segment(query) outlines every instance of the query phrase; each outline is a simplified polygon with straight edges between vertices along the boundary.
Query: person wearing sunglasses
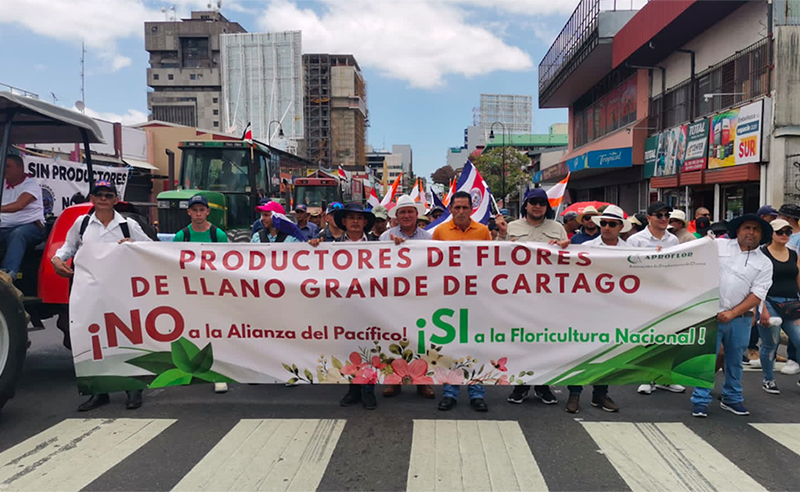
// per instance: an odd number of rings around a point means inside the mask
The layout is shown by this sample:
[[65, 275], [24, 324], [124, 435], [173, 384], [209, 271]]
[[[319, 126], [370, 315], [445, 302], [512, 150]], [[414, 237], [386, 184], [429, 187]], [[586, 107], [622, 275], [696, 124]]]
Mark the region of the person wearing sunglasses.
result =
[[[562, 225], [553, 219], [555, 215], [545, 191], [541, 188], [535, 188], [527, 192], [523, 201], [522, 218], [508, 223], [502, 214], [497, 214], [495, 222], [498, 228], [498, 235], [497, 240], [508, 241], [519, 241], [555, 244], [565, 247], [569, 242], [566, 231]], [[557, 404], [557, 399], [548, 386], [544, 385], [536, 385], [534, 389], [534, 395], [544, 403], [548, 405]], [[521, 404], [528, 397], [530, 386], [526, 385], [517, 385], [507, 399], [509, 403]]]
[[677, 237], [681, 244], [687, 242], [697, 239], [694, 234], [687, 229], [687, 225], [685, 212], [681, 210], [672, 210], [668, 223], [669, 227], [668, 231], [672, 233]]
[[797, 253], [786, 246], [793, 231], [791, 225], [783, 219], [775, 219], [770, 224], [773, 228], [773, 237], [770, 245], [762, 246], [761, 250], [773, 264], [772, 285], [767, 294], [766, 300], [761, 303], [758, 318], [758, 331], [762, 342], [759, 355], [763, 374], [763, 390], [771, 394], [779, 394], [780, 392], [775, 381], [774, 370], [781, 329], [785, 332], [795, 346], [800, 346], [800, 322], [788, 313], [781, 313], [780, 308], [784, 303], [797, 300], [800, 283], [800, 265]]
[[673, 209], [669, 206], [662, 202], [658, 201], [650, 205], [647, 210], [647, 216], [648, 226], [638, 233], [630, 237], [627, 241], [629, 246], [634, 248], [655, 249], [660, 251], [661, 249], [679, 245], [681, 243], [676, 236], [668, 231], [669, 219]]
[[[75, 270], [66, 263], [69, 259], [73, 258], [81, 246], [88, 244], [100, 243], [119, 244], [131, 241], [147, 242], [151, 241], [136, 221], [123, 216], [113, 208], [120, 202], [115, 184], [109, 181], [97, 181], [91, 191], [90, 198], [93, 208], [91, 213], [79, 216], [68, 232], [63, 246], [57, 250], [51, 261], [55, 271], [60, 276], [72, 279]], [[94, 395], [78, 407], [78, 411], [88, 411], [110, 403], [110, 398], [107, 393]], [[138, 409], [142, 404], [142, 390], [127, 391], [126, 409]]]
[[320, 239], [324, 242], [333, 242], [339, 240], [344, 235], [345, 231], [339, 228], [334, 218], [334, 214], [337, 210], [341, 210], [345, 207], [339, 202], [332, 202], [327, 208], [323, 219], [327, 226], [318, 234], [317, 239]]
[[601, 213], [593, 206], [588, 206], [577, 216], [577, 220], [581, 225], [581, 229], [576, 234], [571, 237], [570, 242], [572, 244], [581, 244], [599, 237], [600, 233], [600, 229], [592, 219]]

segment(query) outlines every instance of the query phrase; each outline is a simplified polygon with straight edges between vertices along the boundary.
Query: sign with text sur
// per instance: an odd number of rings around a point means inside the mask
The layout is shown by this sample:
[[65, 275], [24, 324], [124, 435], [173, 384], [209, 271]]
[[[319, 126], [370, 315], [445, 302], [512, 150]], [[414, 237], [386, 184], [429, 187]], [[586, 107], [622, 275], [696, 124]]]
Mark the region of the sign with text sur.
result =
[[596, 249], [573, 245], [565, 249], [535, 243], [413, 241], [396, 247], [393, 243], [324, 244], [315, 249], [306, 244], [243, 244], [141, 243], [85, 245], [78, 253], [76, 274], [70, 303], [72, 344], [79, 387], [85, 393], [212, 382], [267, 383], [502, 384], [632, 384], [652, 381], [710, 387], [714, 376], [718, 274], [717, 248], [709, 238], [660, 251]]

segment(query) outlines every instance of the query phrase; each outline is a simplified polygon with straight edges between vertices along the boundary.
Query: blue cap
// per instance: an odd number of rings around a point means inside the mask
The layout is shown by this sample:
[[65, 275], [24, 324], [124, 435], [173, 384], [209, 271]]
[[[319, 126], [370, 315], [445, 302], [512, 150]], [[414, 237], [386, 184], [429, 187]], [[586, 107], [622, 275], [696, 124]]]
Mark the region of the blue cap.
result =
[[308, 210], [306, 205], [304, 204], [299, 204], [294, 207], [294, 211], [298, 211], [307, 212]]
[[205, 196], [200, 195], [196, 195], [192, 197], [191, 197], [188, 202], [188, 208], [190, 208], [194, 205], [196, 204], [200, 204], [206, 207], [207, 208], [209, 208], [209, 204]]
[[330, 214], [334, 212], [336, 210], [340, 210], [344, 208], [344, 206], [339, 202], [333, 202], [326, 208], [326, 213]]
[[777, 216], [779, 215], [778, 211], [771, 206], [770, 205], [766, 205], [759, 208], [757, 214], [759, 216], [765, 216], [765, 215], [778, 217]]
[[117, 195], [117, 189], [114, 183], [110, 181], [106, 180], [99, 180], [101, 181], [96, 181], [94, 185], [91, 190], [91, 194], [95, 194], [99, 190], [102, 188], [108, 189]]

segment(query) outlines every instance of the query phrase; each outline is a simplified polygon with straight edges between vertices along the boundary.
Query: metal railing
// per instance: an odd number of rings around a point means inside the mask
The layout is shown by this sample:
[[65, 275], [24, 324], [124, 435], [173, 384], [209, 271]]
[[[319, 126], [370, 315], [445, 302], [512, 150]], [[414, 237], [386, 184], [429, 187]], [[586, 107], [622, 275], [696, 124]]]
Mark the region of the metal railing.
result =
[[6, 84], [0, 83], [0, 91], [5, 91], [10, 92], [13, 94], [20, 95], [25, 97], [29, 97], [35, 99], [39, 99], [39, 95], [34, 93]]

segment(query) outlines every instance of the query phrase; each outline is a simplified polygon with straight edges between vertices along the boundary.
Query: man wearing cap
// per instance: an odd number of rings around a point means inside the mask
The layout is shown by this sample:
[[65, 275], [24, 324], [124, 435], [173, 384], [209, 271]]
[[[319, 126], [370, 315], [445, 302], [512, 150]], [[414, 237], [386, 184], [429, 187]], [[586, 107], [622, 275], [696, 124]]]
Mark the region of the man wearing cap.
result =
[[[380, 237], [380, 241], [393, 241], [398, 245], [407, 240], [430, 240], [432, 236], [431, 232], [426, 231], [418, 226], [418, 219], [424, 215], [425, 207], [423, 204], [416, 202], [408, 195], [401, 195], [398, 199], [395, 206], [389, 212], [389, 217], [398, 219], [399, 225], [385, 231]], [[425, 398], [435, 398], [435, 393], [431, 386], [427, 385], [417, 385], [417, 393]], [[389, 385], [384, 389], [383, 396], [388, 397], [396, 396], [401, 393], [401, 385]]]
[[187, 214], [190, 216], [191, 221], [190, 225], [177, 232], [173, 238], [173, 242], [229, 242], [226, 233], [215, 226], [208, 221], [208, 217], [210, 213], [210, 208], [207, 199], [201, 195], [194, 195], [188, 202]]
[[443, 207], [439, 205], [436, 205], [430, 210], [429, 214], [431, 221], [434, 222], [437, 220], [443, 215], [445, 211]]
[[766, 205], [759, 208], [757, 215], [762, 219], [769, 223], [778, 218], [779, 212], [770, 205]]
[[323, 221], [322, 218], [322, 211], [318, 209], [313, 209], [309, 214], [309, 222], [317, 226], [317, 230], [321, 230]]
[[[624, 213], [621, 208], [609, 204], [599, 216], [593, 216], [592, 220], [600, 229], [600, 235], [596, 238], [582, 244], [586, 247], [599, 248], [614, 248], [627, 246], [620, 234], [627, 232], [633, 227], [630, 221], [624, 218]], [[608, 412], [619, 412], [619, 406], [608, 395], [608, 385], [594, 385], [591, 405], [602, 409]], [[566, 411], [570, 413], [578, 413], [580, 406], [580, 397], [583, 386], [568, 386], [569, 396], [566, 406]]]
[[312, 239], [317, 236], [319, 232], [319, 228], [308, 220], [309, 216], [306, 204], [300, 204], [295, 207], [294, 213], [295, 211], [296, 221], [297, 225], [303, 234], [306, 240]]
[[[263, 227], [256, 233], [252, 235], [251, 243], [280, 243], [284, 242], [288, 243], [295, 242], [299, 242], [304, 236], [302, 232], [296, 229], [296, 225], [289, 223], [288, 219], [284, 216], [284, 208], [277, 202], [271, 201], [263, 205], [256, 207], [256, 209], [261, 215], [261, 222]], [[283, 218], [294, 229], [294, 234], [291, 234], [278, 228], [274, 222], [273, 218], [273, 214], [281, 214]]]
[[14, 280], [22, 263], [24, 255], [28, 248], [42, 241], [44, 234], [44, 212], [41, 188], [35, 180], [26, 175], [22, 158], [17, 155], [10, 154], [5, 157], [5, 179], [2, 206], [0, 206], [0, 245], [6, 245], [6, 251], [0, 268], [4, 271]]
[[[758, 246], [769, 242], [773, 235], [772, 226], [754, 214], [746, 214], [732, 220], [729, 224], [728, 233], [730, 240], [717, 239], [719, 254], [719, 311], [717, 317], [717, 352], [722, 342], [726, 353], [735, 356], [725, 357], [724, 380], [720, 408], [741, 416], [750, 415], [743, 403], [741, 380], [743, 369], [741, 357], [748, 345], [754, 308], [765, 300], [772, 283], [773, 267], [772, 263]], [[701, 418], [707, 417], [707, 407], [712, 400], [710, 388], [695, 388], [691, 401], [693, 405], [692, 415]]]
[[[74, 270], [66, 262], [75, 256], [80, 247], [85, 244], [103, 243], [118, 244], [131, 241], [147, 242], [151, 241], [136, 221], [124, 217], [113, 209], [119, 201], [115, 185], [108, 181], [97, 181], [91, 191], [90, 200], [94, 209], [88, 214], [80, 216], [68, 231], [65, 242], [61, 248], [57, 250], [51, 261], [56, 273], [64, 278], [73, 278]], [[78, 411], [88, 411], [109, 403], [110, 399], [108, 393], [94, 395], [78, 407]], [[126, 409], [138, 409], [142, 404], [142, 390], [131, 390], [127, 392]]]
[[336, 222], [334, 219], [334, 212], [343, 208], [342, 204], [338, 202], [333, 202], [326, 208], [326, 213], [323, 218], [326, 224], [325, 228], [319, 232], [317, 239], [320, 239], [324, 242], [333, 242], [338, 240], [343, 236], [344, 231], [338, 227]]
[[580, 225], [577, 220], [578, 213], [574, 211], [568, 211], [563, 216], [563, 225], [567, 233], [568, 238], [571, 239], [576, 233], [580, 229]]
[[797, 223], [800, 219], [800, 206], [793, 204], [783, 204], [778, 211], [778, 217], [788, 222], [792, 227], [793, 232], [787, 245], [788, 248], [800, 253], [800, 224]]
[[703, 207], [699, 207], [695, 212], [695, 219], [688, 223], [687, 230], [692, 233], [696, 233], [696, 220], [702, 217], [704, 217], [711, 220], [711, 214], [708, 208]]
[[600, 230], [592, 219], [594, 217], [599, 215], [598, 210], [593, 206], [587, 206], [579, 215], [578, 213], [576, 220], [581, 226], [580, 231], [572, 236], [570, 240], [570, 244], [581, 244], [599, 237], [600, 233]]
[[675, 209], [671, 212], [668, 223], [670, 230], [678, 239], [681, 244], [697, 239], [692, 233], [687, 230], [686, 223], [686, 216], [684, 211]]
[[[433, 240], [446, 241], [464, 241], [479, 240], [488, 241], [492, 239], [488, 227], [471, 218], [472, 210], [472, 199], [469, 193], [462, 191], [457, 191], [452, 197], [448, 206], [453, 220], [438, 225], [433, 234]], [[482, 384], [472, 384], [467, 386], [471, 407], [478, 412], [488, 412], [488, 407], [484, 399], [485, 390]], [[448, 411], [455, 407], [460, 393], [460, 385], [443, 384], [443, 397], [438, 406], [439, 411]], [[398, 209], [400, 204], [398, 199]]]
[[[538, 187], [527, 192], [523, 203], [522, 214], [523, 218], [508, 223], [500, 213], [496, 217], [496, 223], [499, 231], [497, 240], [559, 244], [563, 247], [569, 243], [566, 231], [562, 225], [554, 220], [555, 214], [551, 207], [545, 190]], [[536, 385], [534, 389], [534, 395], [544, 403], [550, 405], [557, 403], [557, 399], [548, 386], [544, 385]], [[509, 403], [521, 404], [528, 396], [530, 385], [517, 385], [507, 399]]]
[[648, 226], [638, 233], [630, 237], [627, 241], [630, 247], [661, 250], [661, 249], [679, 245], [681, 243], [676, 236], [668, 231], [667, 229], [672, 208], [662, 202], [655, 202], [648, 207], [647, 212], [647, 216]]
[[378, 240], [381, 236], [388, 228], [388, 221], [389, 217], [388, 210], [382, 205], [374, 206], [371, 211], [375, 217], [375, 223], [372, 230], [369, 234], [373, 239], [370, 240]]

